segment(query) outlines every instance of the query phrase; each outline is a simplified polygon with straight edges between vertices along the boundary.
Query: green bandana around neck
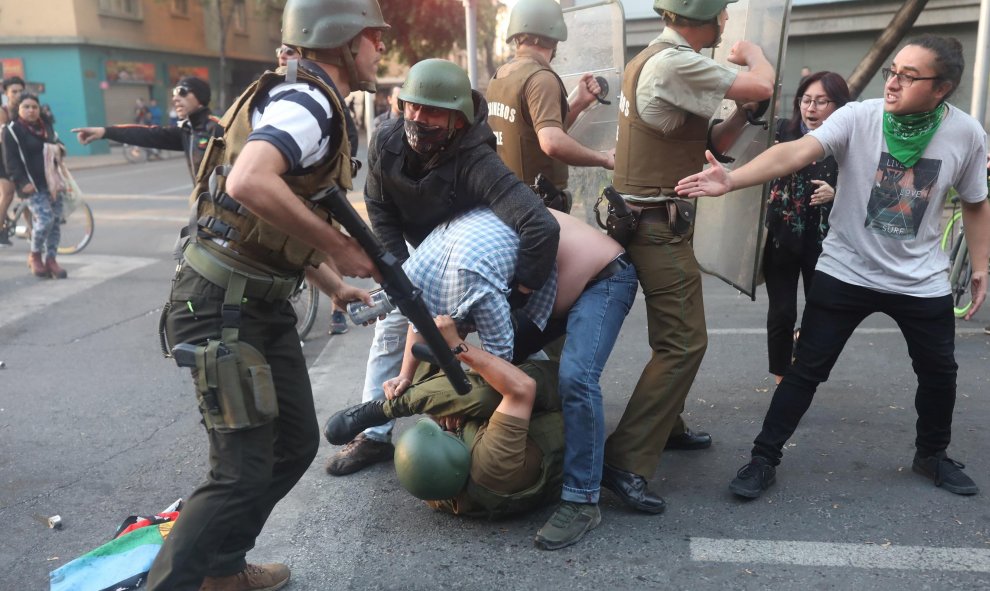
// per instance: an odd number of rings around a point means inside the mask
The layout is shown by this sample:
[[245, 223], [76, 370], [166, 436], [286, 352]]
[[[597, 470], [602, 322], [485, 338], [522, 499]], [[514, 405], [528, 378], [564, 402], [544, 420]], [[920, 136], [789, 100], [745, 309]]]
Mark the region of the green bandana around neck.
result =
[[908, 168], [913, 167], [921, 157], [944, 118], [947, 108], [946, 103], [941, 103], [931, 111], [916, 114], [900, 115], [885, 112], [883, 116], [883, 131], [887, 146], [891, 155]]

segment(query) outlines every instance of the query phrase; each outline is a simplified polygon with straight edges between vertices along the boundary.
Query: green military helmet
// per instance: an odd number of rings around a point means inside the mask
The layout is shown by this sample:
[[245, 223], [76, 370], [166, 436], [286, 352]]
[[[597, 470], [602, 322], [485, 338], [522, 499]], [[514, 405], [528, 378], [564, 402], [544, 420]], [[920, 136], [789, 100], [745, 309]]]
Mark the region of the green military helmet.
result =
[[463, 489], [467, 482], [470, 464], [470, 453], [466, 445], [458, 438], [442, 430], [432, 419], [424, 418], [401, 436], [395, 446], [394, 464], [400, 484], [412, 495], [422, 500], [445, 500], [455, 496]]
[[700, 21], [708, 21], [716, 18], [726, 6], [739, 0], [654, 0], [654, 10], [662, 16], [663, 11], [668, 11], [674, 14], [687, 18]]
[[461, 67], [450, 61], [441, 59], [429, 59], [418, 62], [410, 69], [399, 95], [401, 101], [459, 111], [466, 117], [469, 124], [474, 121], [474, 102], [470, 81], [467, 74]]
[[387, 29], [391, 27], [385, 22], [378, 0], [288, 0], [283, 10], [282, 43], [290, 46], [311, 49], [329, 49], [342, 47], [356, 37], [365, 29]]
[[553, 0], [519, 0], [511, 10], [506, 37], [507, 42], [519, 34], [531, 34], [562, 42], [567, 40], [567, 29], [560, 4]]

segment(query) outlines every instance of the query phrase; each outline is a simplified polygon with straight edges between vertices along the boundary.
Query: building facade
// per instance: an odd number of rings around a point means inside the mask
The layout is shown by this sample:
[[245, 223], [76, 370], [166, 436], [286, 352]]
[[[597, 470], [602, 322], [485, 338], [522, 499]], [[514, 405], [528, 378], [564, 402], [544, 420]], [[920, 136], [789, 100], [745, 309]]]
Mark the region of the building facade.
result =
[[[137, 99], [158, 101], [167, 123], [171, 91], [177, 79], [189, 74], [208, 80], [212, 89], [211, 108], [220, 113], [238, 92], [275, 63], [275, 48], [280, 44], [281, 8], [285, 0], [45, 0], [45, 11], [28, 2], [4, 2], [0, 11], [0, 64], [3, 76], [19, 75], [51, 106], [56, 119], [56, 129], [72, 155], [104, 153], [110, 149], [105, 141], [83, 146], [68, 138], [70, 128], [86, 125], [107, 125], [134, 122]], [[223, 77], [220, 65], [220, 22], [225, 23]]]

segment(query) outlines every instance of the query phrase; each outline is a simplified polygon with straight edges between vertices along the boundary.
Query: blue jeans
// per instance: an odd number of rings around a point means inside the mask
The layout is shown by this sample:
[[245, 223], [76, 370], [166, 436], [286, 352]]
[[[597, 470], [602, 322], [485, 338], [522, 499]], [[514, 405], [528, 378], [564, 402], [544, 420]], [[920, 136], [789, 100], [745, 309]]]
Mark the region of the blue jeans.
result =
[[[404, 352], [408, 321], [397, 308], [387, 316], [385, 320], [379, 321], [375, 324], [375, 333], [368, 357], [362, 402], [385, 399], [382, 385], [386, 380], [399, 376]], [[395, 421], [393, 420], [383, 425], [370, 428], [364, 431], [366, 437], [373, 440], [385, 442], [390, 441]]]
[[623, 322], [634, 302], [638, 286], [638, 280], [634, 266], [630, 266], [609, 278], [590, 285], [580, 296], [568, 314], [566, 341], [561, 355], [559, 389], [564, 418], [565, 438], [564, 476], [561, 500], [582, 503], [598, 503], [605, 444], [605, 422], [602, 393], [599, 380], [607, 360], [613, 348]]
[[60, 240], [60, 225], [59, 221], [62, 215], [63, 202], [60, 195], [53, 203], [50, 197], [50, 193], [46, 191], [37, 191], [29, 197], [29, 208], [32, 214], [31, 252], [41, 253], [46, 258], [55, 258]]

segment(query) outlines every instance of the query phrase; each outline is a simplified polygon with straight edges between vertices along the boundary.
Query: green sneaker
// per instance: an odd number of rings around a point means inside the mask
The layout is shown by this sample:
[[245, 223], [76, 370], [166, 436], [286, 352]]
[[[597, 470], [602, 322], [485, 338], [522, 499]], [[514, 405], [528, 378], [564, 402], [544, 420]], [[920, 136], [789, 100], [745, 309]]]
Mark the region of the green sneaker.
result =
[[586, 532], [598, 526], [601, 521], [601, 514], [597, 504], [586, 504], [563, 501], [546, 523], [538, 532], [534, 540], [536, 547], [545, 550], [554, 550], [566, 547], [576, 543], [582, 539]]

